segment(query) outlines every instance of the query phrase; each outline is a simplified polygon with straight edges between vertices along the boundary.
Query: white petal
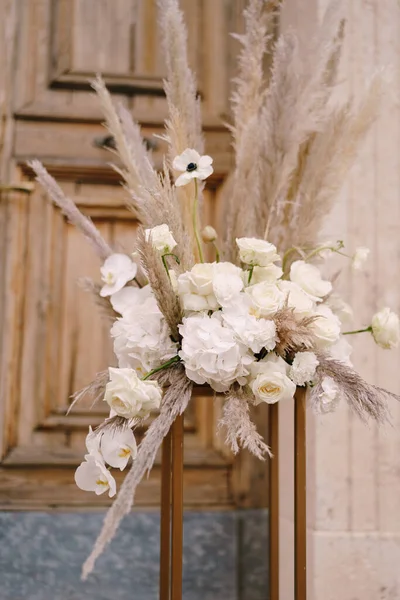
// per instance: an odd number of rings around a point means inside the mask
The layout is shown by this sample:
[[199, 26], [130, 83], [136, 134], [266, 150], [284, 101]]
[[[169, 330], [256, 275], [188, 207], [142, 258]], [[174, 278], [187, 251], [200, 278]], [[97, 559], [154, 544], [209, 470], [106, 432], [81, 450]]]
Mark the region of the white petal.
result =
[[202, 169], [202, 168], [211, 166], [212, 162], [213, 164], [213, 159], [211, 156], [207, 155], [202, 155], [204, 156], [201, 156], [197, 164], [198, 164], [198, 167]]
[[186, 185], [191, 182], [191, 180], [197, 177], [197, 171], [187, 172], [185, 171], [184, 173], [177, 178], [175, 182], [175, 186], [178, 187]]
[[130, 308], [142, 303], [145, 299], [149, 297], [149, 290], [149, 286], [145, 286], [144, 288], [139, 288], [131, 286], [128, 286], [111, 295], [110, 300], [111, 304], [114, 310], [121, 314]]
[[[213, 173], [213, 168], [211, 165], [209, 166], [202, 167], [197, 170], [197, 176], [200, 180], [204, 180], [205, 179]], [[196, 171], [192, 172], [195, 173], [196, 173]]]
[[201, 158], [198, 152], [193, 149], [187, 148], [182, 154], [174, 158], [172, 165], [174, 170], [185, 171], [188, 164], [194, 162], [192, 163], [198, 164]]
[[123, 470], [127, 464], [130, 457], [136, 458], [137, 452], [137, 447], [134, 435], [130, 428], [127, 428], [122, 431], [106, 431], [101, 438], [101, 448], [104, 459], [110, 466]]

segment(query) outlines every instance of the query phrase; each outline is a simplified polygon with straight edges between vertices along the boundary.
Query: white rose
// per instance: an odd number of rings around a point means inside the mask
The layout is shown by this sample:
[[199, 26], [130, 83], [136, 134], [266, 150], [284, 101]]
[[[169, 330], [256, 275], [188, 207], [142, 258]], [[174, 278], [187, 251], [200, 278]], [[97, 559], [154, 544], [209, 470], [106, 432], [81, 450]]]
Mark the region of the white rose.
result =
[[143, 304], [146, 300], [152, 296], [152, 291], [150, 285], [147, 285], [141, 288], [131, 286], [125, 287], [110, 296], [110, 301], [114, 310], [122, 315], [132, 308]]
[[202, 263], [194, 265], [192, 270], [179, 275], [177, 283], [178, 287], [178, 294], [180, 297], [183, 309], [190, 311], [215, 310], [218, 308], [218, 303], [215, 297], [213, 288], [214, 268], [214, 263]]
[[315, 303], [311, 297], [303, 291], [301, 287], [290, 281], [279, 281], [277, 285], [281, 291], [285, 294], [286, 301], [289, 308], [293, 308], [295, 314], [304, 315], [309, 315], [315, 307]]
[[115, 321], [111, 329], [111, 335], [114, 339], [114, 352], [118, 359], [119, 368], [135, 368], [140, 375], [144, 375], [149, 371], [176, 355], [177, 346], [170, 338], [170, 331], [154, 297], [150, 296], [146, 301], [141, 304], [124, 311], [123, 316]]
[[237, 299], [244, 286], [242, 278], [242, 270], [238, 267], [228, 262], [222, 262], [218, 263], [213, 263], [213, 292], [218, 302], [222, 306], [228, 306]]
[[280, 290], [278, 286], [267, 282], [263, 282], [256, 284], [249, 287], [245, 290], [251, 299], [256, 312], [258, 316], [266, 317], [274, 314], [285, 305], [286, 294]]
[[75, 482], [79, 488], [85, 491], [94, 491], [97, 496], [107, 491], [109, 492], [109, 498], [113, 497], [116, 493], [116, 483], [114, 478], [101, 460], [90, 454], [85, 456], [85, 461], [79, 466], [75, 472]]
[[316, 301], [320, 301], [324, 297], [331, 292], [332, 288], [331, 281], [323, 280], [319, 269], [315, 266], [305, 262], [305, 261], [300, 260], [292, 263], [290, 271], [290, 280], [298, 285]]
[[253, 360], [244, 344], [237, 341], [233, 332], [229, 327], [225, 327], [220, 313], [215, 313], [210, 316], [204, 313], [199, 315], [192, 315], [183, 319], [183, 323], [178, 327], [182, 338], [182, 347], [179, 355], [184, 364], [187, 377], [198, 384], [208, 383], [215, 391], [222, 392], [227, 391], [235, 381], [243, 385], [249, 372], [249, 366]]
[[[263, 282], [276, 283], [278, 279], [282, 277], [283, 273], [282, 268], [272, 263], [265, 267], [254, 266], [252, 272], [250, 284], [252, 285]], [[249, 271], [243, 271], [243, 277], [245, 285], [248, 285]]]
[[371, 322], [372, 334], [376, 343], [384, 349], [391, 349], [398, 346], [400, 333], [399, 330], [399, 318], [397, 314], [392, 311], [387, 306], [374, 315]]
[[100, 446], [102, 455], [106, 463], [113, 467], [118, 468], [122, 471], [126, 466], [130, 458], [135, 459], [137, 455], [137, 444], [132, 429], [128, 427], [122, 430], [105, 430], [101, 437]]
[[272, 404], [282, 400], [292, 400], [296, 390], [296, 386], [287, 375], [289, 366], [282, 358], [272, 353], [262, 361], [255, 363], [252, 369], [250, 381], [250, 386], [253, 392], [255, 399], [255, 404], [257, 405], [262, 402]]
[[328, 296], [324, 302], [324, 304], [328, 306], [336, 316], [340, 319], [342, 326], [347, 327], [350, 325], [353, 319], [353, 311], [350, 305], [344, 301], [342, 299], [338, 294], [333, 293]]
[[352, 363], [350, 359], [351, 354], [353, 349], [350, 343], [342, 336], [341, 336], [339, 340], [329, 347], [329, 353], [332, 358], [341, 362], [342, 362], [348, 366], [352, 367]]
[[353, 256], [352, 261], [352, 268], [355, 270], [362, 270], [366, 261], [367, 261], [368, 257], [370, 253], [370, 249], [366, 247], [360, 247], [358, 248], [357, 248]]
[[150, 240], [153, 247], [159, 252], [163, 254], [171, 253], [177, 244], [167, 224], [163, 224], [152, 228], [145, 230], [145, 237], [146, 241]]
[[108, 403], [111, 409], [118, 415], [127, 419], [138, 417], [147, 417], [149, 413], [153, 410], [159, 409], [162, 397], [162, 390], [156, 381], [148, 380], [142, 381], [133, 369], [110, 368], [109, 371], [110, 380], [106, 386], [104, 401]]
[[135, 278], [137, 271], [137, 266], [126, 254], [116, 253], [107, 258], [100, 270], [102, 280], [105, 284], [100, 291], [100, 296], [105, 297], [114, 294], [123, 288], [127, 283]]
[[273, 321], [262, 318], [258, 318], [251, 314], [251, 300], [246, 294], [242, 294], [238, 302], [232, 306], [224, 308], [222, 312], [222, 316], [224, 323], [232, 329], [237, 339], [243, 343], [255, 353], [260, 352], [264, 347], [269, 351], [274, 349], [276, 342], [276, 327]]
[[318, 317], [310, 326], [317, 339], [319, 347], [324, 347], [332, 345], [339, 339], [341, 330], [341, 325], [339, 320], [327, 306], [321, 305], [316, 310], [314, 314]]
[[276, 247], [272, 244], [266, 241], [256, 238], [237, 238], [236, 242], [239, 248], [239, 252], [240, 260], [247, 265], [256, 266], [267, 266], [271, 263], [275, 262], [281, 258], [277, 253]]
[[307, 352], [302, 352], [296, 353], [292, 364], [289, 371], [289, 376], [294, 383], [299, 386], [303, 386], [309, 382], [312, 381], [315, 375], [317, 366], [320, 365], [315, 353], [306, 351]]
[[340, 398], [340, 392], [339, 387], [335, 381], [329, 376], [325, 376], [321, 383], [322, 390], [318, 398], [317, 410], [322, 413], [332, 412], [335, 408]]

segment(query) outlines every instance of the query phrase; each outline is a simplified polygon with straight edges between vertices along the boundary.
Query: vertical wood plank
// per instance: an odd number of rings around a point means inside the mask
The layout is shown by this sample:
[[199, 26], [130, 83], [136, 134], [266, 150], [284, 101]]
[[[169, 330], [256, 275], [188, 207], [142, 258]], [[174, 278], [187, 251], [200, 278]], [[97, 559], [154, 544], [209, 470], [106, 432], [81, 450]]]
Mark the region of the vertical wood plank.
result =
[[161, 511], [160, 534], [160, 600], [169, 600], [170, 596], [170, 578], [171, 556], [171, 488], [172, 432], [171, 429], [164, 439], [162, 447], [161, 487]]
[[298, 388], [295, 397], [295, 418], [294, 422], [295, 430], [295, 502], [294, 506], [295, 512], [295, 600], [307, 600], [306, 571], [307, 553], [306, 555], [307, 545], [306, 500], [306, 414], [305, 389]]
[[269, 492], [270, 496], [269, 511], [269, 600], [279, 600], [279, 403], [269, 405], [269, 444], [274, 457], [270, 460], [269, 471]]
[[182, 573], [183, 551], [183, 451], [184, 419], [183, 415], [179, 415], [176, 419], [172, 426], [172, 528], [171, 574], [171, 600], [182, 600]]

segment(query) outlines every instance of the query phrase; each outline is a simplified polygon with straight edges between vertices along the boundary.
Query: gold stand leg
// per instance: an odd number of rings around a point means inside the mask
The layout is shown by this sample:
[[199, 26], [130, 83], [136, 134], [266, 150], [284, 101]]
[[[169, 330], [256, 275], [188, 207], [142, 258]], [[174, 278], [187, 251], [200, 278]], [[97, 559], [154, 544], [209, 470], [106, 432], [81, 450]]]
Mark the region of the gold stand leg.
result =
[[269, 405], [269, 443], [273, 456], [269, 464], [269, 495], [270, 499], [269, 508], [269, 600], [279, 600], [279, 403]]
[[172, 430], [170, 430], [164, 440], [162, 446], [161, 484], [161, 512], [160, 535], [160, 600], [169, 600], [170, 596], [170, 576], [171, 532], [171, 488]]
[[306, 570], [306, 552], [307, 532], [306, 509], [306, 412], [305, 389], [298, 388], [295, 397], [295, 429], [294, 433], [295, 437], [295, 455], [294, 459], [295, 463], [295, 479], [294, 483], [295, 487], [294, 509], [295, 543], [295, 554], [294, 558], [295, 570], [295, 600], [306, 600], [307, 591]]

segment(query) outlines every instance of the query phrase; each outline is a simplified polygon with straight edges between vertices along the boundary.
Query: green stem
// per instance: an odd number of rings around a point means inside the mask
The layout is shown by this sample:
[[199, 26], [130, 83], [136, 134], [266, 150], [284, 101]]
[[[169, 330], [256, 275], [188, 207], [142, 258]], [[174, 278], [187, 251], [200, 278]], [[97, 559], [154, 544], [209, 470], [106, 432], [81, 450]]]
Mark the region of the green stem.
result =
[[248, 277], [248, 284], [249, 286], [252, 278], [252, 277], [254, 269], [254, 265], [253, 265], [251, 266], [250, 267]]
[[166, 259], [166, 255], [162, 255], [161, 258], [165, 269], [170, 280], [170, 278], [169, 270]]
[[362, 329], [345, 332], [344, 331], [342, 335], [349, 335], [361, 333], [366, 332], [372, 332], [372, 328], [370, 325], [369, 327]]
[[195, 191], [195, 197], [193, 203], [192, 212], [192, 216], [193, 228], [196, 242], [199, 254], [200, 262], [204, 263], [204, 259], [203, 254], [200, 238], [198, 230], [197, 220], [198, 204], [198, 185], [197, 178], [194, 179]]
[[180, 361], [180, 357], [177, 355], [161, 365], [159, 367], [155, 368], [147, 373], [142, 379], [143, 381], [146, 380], [154, 374], [158, 372], [167, 368], [173, 364]]
[[215, 248], [216, 262], [219, 263], [220, 261], [220, 255], [219, 250], [216, 244], [214, 243], [216, 242], [213, 242], [214, 250]]

